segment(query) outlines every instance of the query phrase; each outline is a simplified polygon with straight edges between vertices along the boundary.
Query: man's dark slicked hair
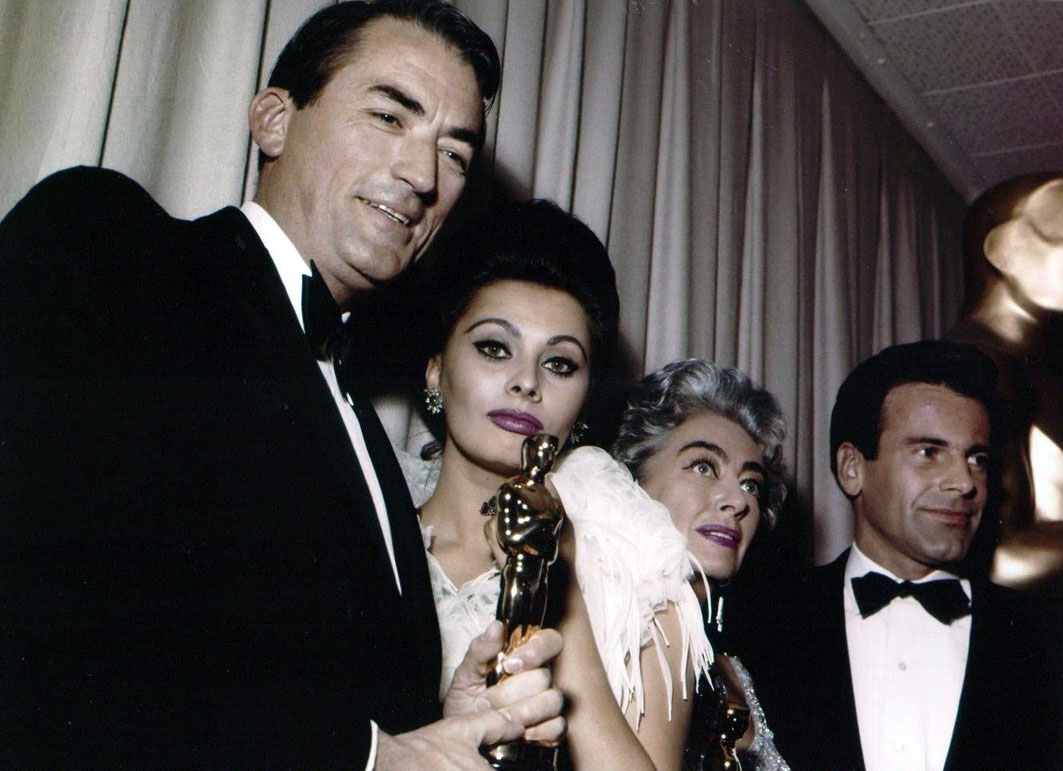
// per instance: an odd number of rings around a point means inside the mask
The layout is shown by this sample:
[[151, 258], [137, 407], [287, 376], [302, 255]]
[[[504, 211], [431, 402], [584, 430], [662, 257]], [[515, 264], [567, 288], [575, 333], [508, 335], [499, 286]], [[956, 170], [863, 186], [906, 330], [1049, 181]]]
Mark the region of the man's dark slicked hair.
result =
[[830, 463], [832, 472], [837, 472], [837, 450], [843, 442], [850, 442], [869, 460], [876, 459], [881, 431], [882, 407], [886, 397], [893, 388], [910, 383], [923, 383], [943, 386], [963, 396], [977, 400], [985, 406], [990, 422], [992, 436], [996, 434], [1000, 425], [1001, 405], [997, 389], [997, 368], [990, 358], [973, 347], [943, 340], [929, 340], [907, 344], [891, 346], [859, 364], [842, 383], [832, 410], [830, 432]]
[[[316, 100], [332, 78], [357, 51], [360, 32], [369, 23], [380, 18], [393, 18], [414, 24], [444, 40], [473, 69], [483, 100], [483, 116], [491, 104], [499, 87], [501, 68], [498, 52], [491, 38], [451, 4], [440, 0], [350, 0], [323, 8], [308, 19], [288, 42], [278, 57], [268, 81], [268, 86], [286, 89], [298, 109], [302, 109]], [[268, 160], [259, 153], [259, 168]], [[484, 128], [482, 120], [480, 141], [482, 142]]]

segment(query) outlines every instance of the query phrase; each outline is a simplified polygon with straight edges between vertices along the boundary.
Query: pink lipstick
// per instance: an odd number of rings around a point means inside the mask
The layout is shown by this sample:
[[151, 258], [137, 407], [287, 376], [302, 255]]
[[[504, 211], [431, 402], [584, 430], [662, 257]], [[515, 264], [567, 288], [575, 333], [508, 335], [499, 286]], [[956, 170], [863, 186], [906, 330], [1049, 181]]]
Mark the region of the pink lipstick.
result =
[[737, 549], [741, 541], [742, 533], [735, 529], [716, 524], [700, 526], [696, 530], [701, 536], [714, 543], [723, 547], [731, 549]]
[[528, 413], [507, 409], [499, 409], [489, 412], [488, 416], [494, 424], [507, 431], [527, 436], [543, 431], [543, 424], [534, 416]]

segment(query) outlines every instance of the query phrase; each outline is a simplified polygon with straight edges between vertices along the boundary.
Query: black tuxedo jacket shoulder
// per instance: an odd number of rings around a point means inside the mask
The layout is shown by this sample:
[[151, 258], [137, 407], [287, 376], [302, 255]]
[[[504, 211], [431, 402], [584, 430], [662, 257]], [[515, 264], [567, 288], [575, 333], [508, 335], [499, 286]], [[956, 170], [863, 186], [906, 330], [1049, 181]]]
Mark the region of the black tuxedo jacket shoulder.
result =
[[[779, 752], [795, 770], [864, 769], [845, 631], [842, 586], [848, 550], [831, 564], [805, 572], [795, 583], [757, 606], [756, 619], [746, 620], [738, 648], [752, 674]], [[1059, 768], [1058, 741], [1059, 676], [1047, 666], [1044, 653], [1059, 637], [1046, 616], [1035, 614], [1023, 596], [981, 579], [972, 581], [972, 625], [967, 667], [946, 768], [959, 770], [1042, 769]]]
[[386, 492], [403, 592], [398, 593], [374, 508], [340, 415], [306, 342], [271, 260], [245, 217], [232, 207], [192, 222], [170, 218], [139, 186], [113, 171], [78, 169], [59, 173], [36, 186], [0, 224], [0, 758], [3, 767], [364, 767], [369, 749], [371, 719], [390, 732], [408, 730], [438, 717], [439, 638], [415, 515], [393, 456], [373, 459]]

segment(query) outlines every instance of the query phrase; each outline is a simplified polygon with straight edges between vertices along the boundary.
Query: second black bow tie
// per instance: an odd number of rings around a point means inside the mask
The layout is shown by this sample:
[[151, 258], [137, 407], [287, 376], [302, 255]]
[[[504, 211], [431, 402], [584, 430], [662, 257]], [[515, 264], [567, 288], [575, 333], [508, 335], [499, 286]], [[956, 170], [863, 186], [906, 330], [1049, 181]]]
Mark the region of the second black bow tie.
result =
[[941, 622], [947, 624], [970, 613], [970, 602], [958, 579], [943, 579], [920, 583], [905, 581], [899, 582], [879, 573], [871, 572], [861, 577], [853, 577], [852, 584], [855, 598], [862, 617], [866, 618], [876, 613], [896, 598], [910, 596], [916, 599], [928, 613]]
[[332, 355], [332, 348], [338, 341], [338, 337], [342, 332], [343, 327], [340, 309], [312, 259], [310, 263], [311, 275], [303, 277], [302, 305], [304, 329], [309, 344], [319, 359], [329, 359]]

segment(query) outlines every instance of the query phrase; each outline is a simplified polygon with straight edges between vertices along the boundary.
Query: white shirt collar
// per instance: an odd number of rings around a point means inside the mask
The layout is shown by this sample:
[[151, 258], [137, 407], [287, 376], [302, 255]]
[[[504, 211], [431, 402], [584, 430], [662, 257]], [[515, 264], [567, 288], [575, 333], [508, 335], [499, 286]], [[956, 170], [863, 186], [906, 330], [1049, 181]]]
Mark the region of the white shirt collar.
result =
[[253, 201], [247, 201], [239, 209], [244, 213], [272, 259], [287, 293], [301, 327], [304, 327], [302, 309], [302, 278], [311, 274], [309, 264], [303, 258], [294, 244], [270, 214], [261, 206]]
[[[851, 578], [862, 576], [870, 572], [877, 572], [887, 576], [898, 583], [904, 580], [876, 562], [863, 553], [854, 541], [851, 547], [847, 561], [844, 576], [845, 583], [847, 587]], [[959, 579], [962, 586], [969, 599], [971, 595], [970, 585], [969, 581], [945, 570], [938, 569], [932, 571], [926, 576], [911, 583], [921, 583], [944, 579]]]

